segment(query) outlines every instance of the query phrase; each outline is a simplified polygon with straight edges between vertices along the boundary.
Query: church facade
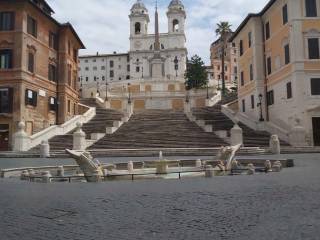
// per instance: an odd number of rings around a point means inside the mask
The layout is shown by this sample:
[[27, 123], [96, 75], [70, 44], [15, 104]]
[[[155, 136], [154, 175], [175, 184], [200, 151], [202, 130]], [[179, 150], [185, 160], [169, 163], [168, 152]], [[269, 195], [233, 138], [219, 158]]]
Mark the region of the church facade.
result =
[[130, 48], [127, 53], [99, 54], [80, 57], [80, 75], [79, 79], [81, 88], [81, 94], [83, 98], [95, 97], [97, 93], [103, 98], [111, 99], [111, 107], [116, 108], [125, 108], [126, 102], [133, 100], [135, 109], [145, 108], [158, 109], [183, 108], [184, 101], [186, 97], [184, 74], [186, 70], [187, 54], [185, 28], [186, 12], [183, 3], [179, 0], [172, 0], [167, 9], [168, 29], [167, 33], [159, 33], [158, 10], [155, 11], [155, 20], [154, 33], [150, 35], [149, 30], [150, 20], [149, 11], [141, 0], [137, 0], [137, 2], [132, 6], [129, 17], [130, 31]]

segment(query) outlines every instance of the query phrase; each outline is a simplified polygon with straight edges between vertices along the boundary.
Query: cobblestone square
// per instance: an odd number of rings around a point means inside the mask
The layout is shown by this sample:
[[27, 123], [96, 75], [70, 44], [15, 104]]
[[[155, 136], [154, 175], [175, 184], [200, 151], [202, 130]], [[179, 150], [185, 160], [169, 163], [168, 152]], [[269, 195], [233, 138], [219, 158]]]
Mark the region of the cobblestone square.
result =
[[0, 218], [0, 239], [6, 240], [63, 239], [81, 240], [86, 239], [185, 239], [257, 239], [261, 240], [282, 239], [306, 239], [318, 240], [320, 233], [320, 154], [307, 154], [303, 155], [282, 155], [281, 158], [287, 157], [295, 159], [296, 167], [284, 169], [283, 172], [251, 176], [238, 176], [216, 177], [211, 179], [193, 178], [178, 180], [120, 181], [93, 184], [77, 183], [47, 184], [38, 184], [8, 179], [0, 179]]

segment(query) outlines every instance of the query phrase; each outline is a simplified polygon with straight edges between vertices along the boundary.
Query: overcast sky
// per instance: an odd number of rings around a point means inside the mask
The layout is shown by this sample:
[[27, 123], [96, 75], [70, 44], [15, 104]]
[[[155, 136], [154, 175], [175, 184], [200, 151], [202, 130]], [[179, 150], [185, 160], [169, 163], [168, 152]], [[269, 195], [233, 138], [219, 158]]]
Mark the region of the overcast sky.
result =
[[[122, 52], [127, 52], [129, 49], [129, 15], [131, 7], [137, 0], [47, 0], [56, 13], [54, 16], [60, 22], [70, 21], [87, 48], [79, 54], [112, 53], [113, 51]], [[190, 56], [196, 54], [200, 55], [208, 65], [210, 55], [209, 48], [211, 43], [217, 38], [214, 31], [217, 23], [221, 21], [229, 21], [232, 25], [234, 31], [249, 12], [259, 12], [269, 0], [182, 0], [185, 6], [187, 14], [186, 30], [187, 36], [187, 45]], [[159, 0], [160, 32], [167, 32], [167, 22], [166, 13], [170, 0]], [[149, 28], [150, 33], [154, 32], [154, 10], [155, 0], [143, 0], [149, 11], [151, 22]]]

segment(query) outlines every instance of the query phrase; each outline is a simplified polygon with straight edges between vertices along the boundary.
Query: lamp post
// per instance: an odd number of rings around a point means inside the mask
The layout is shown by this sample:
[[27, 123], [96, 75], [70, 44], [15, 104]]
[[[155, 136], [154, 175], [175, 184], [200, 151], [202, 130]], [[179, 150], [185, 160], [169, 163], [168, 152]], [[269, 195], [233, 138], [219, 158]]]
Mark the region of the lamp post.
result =
[[263, 115], [262, 106], [263, 95], [261, 94], [259, 94], [258, 98], [259, 96], [259, 104], [258, 102], [257, 106], [260, 107], [260, 117], [259, 121], [262, 122], [264, 121]]
[[107, 103], [108, 99], [108, 82], [106, 79], [106, 96], [105, 100]]
[[131, 92], [130, 88], [131, 84], [129, 83], [127, 84], [128, 88], [128, 103], [131, 104]]
[[187, 90], [186, 97], [186, 101], [185, 99], [186, 103], [189, 103], [190, 99], [189, 98], [189, 90]]
[[99, 82], [97, 82], [97, 93], [99, 97], [100, 95], [99, 86]]
[[206, 85], [207, 94], [206, 98], [209, 99], [209, 90], [208, 81]]

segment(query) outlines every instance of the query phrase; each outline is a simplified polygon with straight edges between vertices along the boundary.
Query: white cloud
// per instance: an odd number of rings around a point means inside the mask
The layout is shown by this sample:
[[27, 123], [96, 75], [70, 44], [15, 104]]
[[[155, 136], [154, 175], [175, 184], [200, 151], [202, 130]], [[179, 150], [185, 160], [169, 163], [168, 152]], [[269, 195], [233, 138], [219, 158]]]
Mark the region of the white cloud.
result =
[[[71, 22], [85, 45], [87, 49], [82, 51], [81, 54], [110, 53], [114, 51], [121, 52], [127, 52], [129, 48], [129, 19], [128, 17], [132, 4], [137, 0], [47, 0], [56, 13], [54, 16], [59, 22]], [[216, 38], [214, 31], [217, 23], [221, 21], [230, 21], [234, 29], [238, 26], [246, 15], [250, 12], [257, 12], [261, 10], [268, 0], [238, 0], [234, 1], [228, 0], [182, 0], [186, 6], [187, 14], [187, 44], [189, 55], [199, 54], [208, 64], [210, 54], [209, 49], [210, 45]], [[167, 31], [167, 27], [166, 8], [171, 0], [159, 0], [160, 31], [164, 32]], [[154, 0], [144, 0], [149, 10], [151, 21], [149, 28], [150, 33], [154, 31]]]

